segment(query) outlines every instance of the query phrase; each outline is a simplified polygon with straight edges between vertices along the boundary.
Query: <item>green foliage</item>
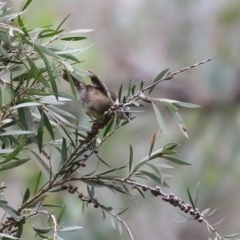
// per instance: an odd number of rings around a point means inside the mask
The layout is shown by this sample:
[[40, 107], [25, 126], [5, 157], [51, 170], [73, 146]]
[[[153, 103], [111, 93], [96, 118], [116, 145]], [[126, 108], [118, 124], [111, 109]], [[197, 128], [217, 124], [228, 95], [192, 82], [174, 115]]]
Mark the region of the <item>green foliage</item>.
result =
[[[183, 134], [187, 137], [186, 127], [175, 105], [188, 108], [196, 108], [196, 105], [175, 100], [148, 97], [155, 86], [163, 81], [172, 79], [174, 75], [209, 61], [207, 60], [174, 73], [170, 73], [167, 69], [163, 70], [148, 87], [143, 80], [138, 86], [133, 82], [129, 83], [127, 93], [124, 97], [121, 84], [118, 94], [118, 102], [114, 105], [115, 109], [110, 109], [101, 117], [93, 121], [90, 130], [78, 125], [74, 116], [58, 107], [68, 102], [77, 99], [77, 93], [70, 72], [82, 79], [89, 76], [86, 71], [76, 67], [80, 62], [75, 56], [82, 53], [85, 49], [73, 49], [69, 46], [72, 41], [81, 41], [87, 38], [83, 34], [93, 30], [89, 29], [78, 29], [71, 32], [61, 28], [68, 16], [57, 27], [47, 26], [31, 29], [26, 27], [22, 17], [32, 1], [28, 0], [23, 6], [22, 12], [11, 14], [4, 3], [0, 3], [1, 14], [0, 21], [0, 115], [0, 171], [8, 171], [30, 161], [40, 163], [41, 168], [35, 180], [35, 185], [33, 191], [27, 186], [21, 203], [17, 210], [13, 209], [3, 195], [5, 186], [0, 187], [0, 207], [7, 214], [1, 222], [0, 235], [1, 239], [19, 239], [22, 235], [26, 222], [31, 218], [47, 216], [48, 222], [47, 227], [32, 226], [33, 231], [42, 239], [62, 239], [58, 236], [64, 231], [69, 232], [79, 230], [82, 226], [63, 227], [61, 219], [65, 209], [65, 205], [57, 219], [53, 213], [45, 209], [44, 202], [48, 193], [58, 194], [59, 191], [67, 191], [80, 199], [84, 210], [91, 204], [96, 208], [101, 208], [104, 215], [109, 214], [112, 218], [113, 227], [118, 221], [118, 230], [122, 233], [122, 226], [126, 229], [130, 239], [134, 239], [127, 224], [118, 216], [125, 212], [127, 208], [115, 214], [112, 207], [107, 207], [98, 201], [95, 188], [106, 188], [117, 194], [120, 193], [130, 197], [137, 193], [144, 197], [144, 192], [148, 190], [155, 196], [161, 196], [168, 200], [168, 196], [159, 190], [159, 185], [156, 189], [137, 182], [139, 178], [152, 181], [161, 186], [168, 187], [167, 180], [169, 176], [162, 171], [166, 168], [173, 168], [161, 160], [184, 166], [191, 164], [173, 156], [176, 152], [177, 143], [170, 143], [154, 151], [156, 139], [161, 131], [167, 136], [167, 127], [156, 103], [162, 103], [172, 114]], [[125, 120], [117, 119], [111, 112], [118, 111], [124, 106], [132, 106], [141, 107], [143, 103], [150, 103], [153, 107], [160, 130], [155, 133], [150, 143], [149, 153], [141, 160], [135, 159], [134, 148], [130, 144], [129, 153], [129, 160], [122, 165], [114, 168], [109, 165], [107, 160], [103, 159], [98, 155], [98, 151], [102, 144], [122, 127], [132, 121], [135, 117]], [[66, 71], [72, 91], [72, 95], [60, 92], [58, 86], [61, 81], [61, 73], [64, 68]], [[97, 167], [87, 172], [83, 169], [94, 154], [99, 160]], [[74, 180], [86, 185], [87, 193], [84, 194], [71, 184]], [[106, 165], [109, 169], [101, 173], [97, 173], [99, 163]], [[194, 211], [197, 203], [187, 191]], [[59, 159], [52, 158], [52, 151], [59, 152]], [[200, 217], [208, 217], [214, 213], [209, 214], [205, 211]], [[125, 170], [126, 177], [121, 177], [120, 170]], [[181, 210], [186, 206], [177, 202], [178, 206]], [[101, 128], [105, 128], [103, 134], [98, 134]], [[61, 40], [62, 48], [55, 43]], [[57, 170], [51, 167], [57, 164]], [[81, 175], [76, 171], [81, 168]], [[57, 207], [53, 203], [50, 207]]]

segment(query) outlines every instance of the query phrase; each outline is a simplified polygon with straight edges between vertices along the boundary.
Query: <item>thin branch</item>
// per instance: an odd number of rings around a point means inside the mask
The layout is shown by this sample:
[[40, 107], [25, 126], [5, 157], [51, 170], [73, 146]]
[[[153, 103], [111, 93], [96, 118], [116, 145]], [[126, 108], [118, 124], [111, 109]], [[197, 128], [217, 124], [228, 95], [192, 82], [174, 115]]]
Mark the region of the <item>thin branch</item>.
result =
[[[150, 89], [161, 82], [172, 79], [174, 76], [178, 74], [188, 70], [194, 68], [198, 66], [206, 63], [212, 60], [214, 58], [210, 58], [208, 59], [195, 64], [182, 69], [177, 71], [173, 73], [171, 73], [164, 78], [161, 79], [151, 84], [137, 92], [137, 93], [127, 100], [124, 105], [127, 105], [132, 102], [137, 100], [141, 99], [141, 94], [142, 96], [143, 92], [149, 89]], [[121, 103], [119, 107], [122, 107]]]
[[126, 222], [122, 220], [119, 216], [110, 211], [106, 209], [102, 209], [105, 211], [109, 214], [115, 218], [124, 225], [125, 228], [131, 240], [134, 240], [134, 238], [129, 227], [126, 223]]
[[157, 81], [150, 85], [142, 89], [142, 93], [143, 92], [151, 88], [159, 83], [163, 81], [172, 79], [174, 76], [185, 71], [189, 70], [198, 66], [206, 63], [214, 59], [215, 58], [210, 58], [208, 59], [207, 59], [198, 63], [195, 64], [182, 69], [177, 71], [173, 73], [171, 73], [164, 78], [163, 78], [158, 81]]
[[[197, 209], [193, 209], [193, 208], [190, 204], [186, 203], [178, 197], [173, 195], [174, 194], [167, 194], [163, 192], [159, 186], [153, 187], [126, 179], [115, 177], [110, 178], [110, 176], [107, 180], [108, 180], [115, 181], [128, 184], [132, 188], [140, 188], [144, 191], [149, 191], [153, 194], [152, 195], [157, 197], [158, 196], [162, 197], [162, 200], [178, 208], [185, 213], [189, 213], [193, 218], [193, 219], [198, 221], [199, 222], [204, 222], [211, 231], [216, 235], [217, 239], [221, 240], [225, 240], [226, 238], [221, 237], [220, 235], [213, 226], [209, 223], [201, 212]], [[98, 177], [73, 177], [68, 179], [67, 181], [86, 180], [94, 180], [101, 179], [101, 182], [102, 181], [106, 180], [100, 176], [96, 176]], [[129, 229], [125, 223], [121, 221], [118, 218], [118, 220], [124, 224], [128, 232]], [[118, 217], [111, 212], [107, 212], [116, 218]], [[108, 210], [104, 209], [102, 209], [106, 211]], [[132, 236], [129, 233], [130, 237]]]
[[56, 240], [58, 239], [57, 229], [58, 227], [57, 221], [54, 215], [51, 213], [47, 211], [43, 210], [39, 210], [26, 216], [24, 217], [29, 218], [36, 216], [40, 214], [45, 214], [49, 216], [52, 220], [54, 225], [53, 232], [54, 230], [53, 239]]
[[209, 222], [205, 219], [203, 219], [204, 222], [211, 231], [216, 235], [217, 239], [222, 240], [227, 240], [227, 238], [221, 237], [213, 226], [209, 224]]

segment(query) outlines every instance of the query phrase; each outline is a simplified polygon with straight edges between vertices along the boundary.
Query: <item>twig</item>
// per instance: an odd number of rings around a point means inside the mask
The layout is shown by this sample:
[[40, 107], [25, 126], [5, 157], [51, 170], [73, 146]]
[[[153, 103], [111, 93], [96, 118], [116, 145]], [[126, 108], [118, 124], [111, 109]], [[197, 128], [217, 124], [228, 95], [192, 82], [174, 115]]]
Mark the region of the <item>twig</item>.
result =
[[142, 89], [142, 93], [143, 92], [151, 88], [159, 83], [163, 81], [172, 79], [174, 76], [185, 71], [189, 70], [198, 66], [206, 63], [214, 59], [212, 58], [208, 58], [210, 59], [207, 59], [198, 63], [195, 64], [182, 69], [177, 71], [173, 73], [171, 73], [164, 78], [161, 79], [146, 87]]
[[102, 209], [105, 211], [109, 214], [115, 218], [124, 225], [126, 230], [128, 234], [131, 239], [132, 240], [134, 240], [134, 238], [129, 227], [126, 223], [126, 222], [122, 220], [119, 216], [110, 211], [106, 209]]
[[[197, 220], [199, 222], [204, 222], [207, 226], [215, 235], [219, 240], [225, 240], [226, 238], [220, 236], [220, 235], [213, 226], [209, 223], [201, 212], [196, 208], [194, 209], [190, 204], [186, 203], [179, 198], [179, 197], [175, 196], [172, 194], [167, 194], [163, 192], [159, 186], [153, 187], [126, 179], [122, 178], [115, 177], [111, 178], [108, 178], [108, 180], [122, 182], [120, 183], [125, 183], [129, 185], [133, 188], [140, 188], [144, 191], [150, 191], [153, 195], [157, 197], [158, 196], [162, 197], [163, 201], [167, 202], [175, 207], [177, 207], [182, 211], [191, 215], [192, 215], [193, 219]], [[97, 179], [105, 180], [107, 180], [98, 176], [96, 177], [75, 177], [67, 179], [70, 181], [83, 180]], [[104, 210], [124, 224], [128, 232], [128, 234], [130, 230], [126, 223], [118, 219], [118, 216], [113, 214], [113, 213], [105, 209], [102, 210]], [[130, 237], [132, 236], [129, 233]]]
[[227, 240], [227, 238], [221, 237], [213, 226], [209, 224], [207, 220], [205, 219], [203, 219], [204, 222], [211, 231], [216, 235], [217, 239], [222, 240]]
[[56, 240], [58, 239], [57, 228], [58, 226], [55, 216], [51, 213], [47, 211], [43, 210], [38, 210], [40, 211], [37, 211], [26, 216], [26, 218], [30, 218], [40, 214], [45, 214], [49, 216], [52, 220], [54, 225], [53, 232], [54, 230], [53, 239]]
[[[178, 74], [188, 70], [194, 68], [198, 66], [206, 63], [214, 59], [215, 58], [209, 58], [193, 65], [187, 67], [179, 70], [173, 73], [171, 73], [165, 77], [155, 82], [140, 90], [134, 95], [125, 102], [124, 106], [129, 104], [134, 101], [136, 101], [142, 98], [143, 92], [150, 89], [161, 82], [172, 79], [174, 76]], [[120, 103], [118, 107], [122, 107], [122, 103], [121, 105]]]

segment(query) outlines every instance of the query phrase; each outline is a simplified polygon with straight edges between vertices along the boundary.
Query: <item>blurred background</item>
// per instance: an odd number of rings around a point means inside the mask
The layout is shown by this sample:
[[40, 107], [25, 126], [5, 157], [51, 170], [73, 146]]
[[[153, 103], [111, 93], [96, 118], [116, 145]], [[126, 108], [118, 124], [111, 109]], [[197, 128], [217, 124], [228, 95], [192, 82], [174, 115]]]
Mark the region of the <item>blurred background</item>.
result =
[[[79, 48], [89, 48], [77, 57], [84, 61], [79, 67], [92, 70], [113, 90], [117, 91], [120, 85], [124, 84], [126, 91], [128, 82], [133, 78], [137, 86], [142, 79], [149, 85], [159, 72], [167, 68], [172, 72], [214, 56], [213, 61], [176, 76], [173, 80], [161, 83], [153, 92], [152, 96], [189, 102], [201, 105], [200, 109], [189, 109], [179, 108], [179, 112], [184, 120], [189, 134], [189, 140], [182, 135], [170, 113], [161, 105], [159, 106], [166, 122], [169, 135], [168, 141], [161, 133], [155, 146], [159, 148], [170, 142], [180, 142], [176, 156], [193, 164], [190, 166], [173, 165], [175, 169], [163, 169], [164, 173], [174, 176], [167, 181], [171, 189], [163, 189], [167, 194], [171, 192], [187, 201], [187, 187], [193, 192], [200, 181], [199, 210], [209, 208], [218, 210], [209, 222], [213, 224], [226, 217], [219, 227], [219, 231], [223, 236], [231, 233], [238, 232], [240, 228], [239, 213], [240, 192], [238, 188], [240, 179], [240, 145], [239, 141], [240, 123], [239, 101], [240, 97], [240, 43], [240, 2], [235, 0], [201, 0], [197, 1], [185, 0], [180, 1], [176, 0], [130, 0], [106, 1], [92, 0], [35, 0], [31, 5], [31, 9], [23, 20], [28, 28], [52, 24], [56, 26], [71, 12], [71, 16], [63, 25], [68, 30], [86, 28], [96, 30], [85, 35], [88, 39], [74, 44]], [[96, 189], [98, 200], [108, 206], [114, 207], [116, 213], [129, 205], [130, 209], [121, 216], [129, 225], [135, 238], [139, 240], [152, 239], [185, 239], [207, 239], [208, 233], [205, 225], [191, 220], [184, 224], [176, 224], [172, 222], [184, 220], [175, 208], [146, 193], [146, 200], [136, 196], [137, 204], [123, 195], [116, 195], [102, 189]], [[125, 126], [106, 142], [100, 152], [100, 156], [113, 166], [117, 167], [128, 161], [130, 142], [134, 147], [134, 162], [139, 161], [148, 154], [152, 136], [159, 129], [152, 107], [147, 105], [142, 108], [145, 113], [136, 113], [136, 117], [132, 123]], [[114, 239], [118, 240], [129, 239], [124, 228], [122, 235], [112, 227], [110, 216], [103, 221], [101, 210], [89, 206], [82, 215], [80, 201], [75, 197], [62, 193], [62, 199], [52, 196], [59, 205], [67, 201], [67, 210], [63, 224], [83, 226], [83, 230], [71, 234], [70, 240], [84, 239], [89, 240]], [[39, 168], [26, 174], [26, 169], [18, 167], [15, 185], [25, 192], [24, 183], [19, 182], [19, 178], [24, 176], [28, 182], [34, 179]], [[78, 116], [81, 125], [88, 126], [88, 120], [78, 103], [73, 103], [67, 107]], [[14, 196], [12, 204], [17, 207], [21, 198], [15, 195], [13, 189], [9, 188], [6, 193], [9, 197]], [[8, 0], [8, 7], [14, 6], [14, 12], [18, 12], [23, 1], [15, 0]], [[70, 91], [67, 84], [62, 87], [62, 91]], [[148, 181], [149, 186], [155, 186], [154, 182]], [[26, 239], [30, 239], [27, 232], [25, 232]], [[5, 185], [11, 185], [10, 179]], [[37, 168], [33, 162], [32, 169]], [[79, 184], [80, 189], [86, 187]]]

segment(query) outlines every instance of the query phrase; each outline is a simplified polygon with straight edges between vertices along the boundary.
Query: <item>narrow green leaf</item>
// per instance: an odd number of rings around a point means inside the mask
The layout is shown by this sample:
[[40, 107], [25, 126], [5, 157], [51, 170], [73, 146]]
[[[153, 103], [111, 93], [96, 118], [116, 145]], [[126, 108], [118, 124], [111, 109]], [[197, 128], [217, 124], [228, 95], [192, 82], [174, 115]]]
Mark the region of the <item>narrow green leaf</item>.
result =
[[18, 147], [13, 150], [15, 151], [13, 151], [7, 156], [3, 162], [1, 162], [1, 164], [6, 163], [10, 161], [17, 156], [20, 151], [21, 153], [22, 148], [23, 150], [23, 145], [22, 145], [18, 146]]
[[55, 64], [54, 63], [53, 61], [52, 63], [53, 71], [56, 79], [58, 83], [62, 83], [62, 81], [57, 68]]
[[190, 108], [200, 108], [201, 106], [194, 104], [185, 102], [181, 102], [177, 101], [175, 104], [179, 105], [183, 107]]
[[40, 171], [37, 177], [37, 178], [34, 191], [34, 196], [36, 194], [39, 188], [40, 183], [42, 174], [42, 172]]
[[6, 95], [7, 91], [6, 92], [7, 88], [7, 84], [5, 83], [3, 83], [2, 88], [2, 105], [4, 106], [6, 103], [6, 99], [7, 99]]
[[195, 104], [184, 102], [179, 101], [170, 99], [166, 99], [160, 98], [162, 99], [158, 99], [162, 102], [173, 104], [175, 104], [183, 107], [190, 108], [199, 108], [200, 106]]
[[230, 239], [235, 238], [239, 236], [240, 236], [240, 233], [233, 233], [235, 234], [231, 234], [223, 237], [223, 240], [225, 238]]
[[[62, 50], [56, 51], [56, 54], [60, 55], [67, 54], [77, 54], [77, 55], [83, 52], [85, 50], [81, 48], [78, 49], [74, 49]], [[71, 70], [69, 71], [72, 72], [73, 70], [73, 66], [69, 64], [69, 63], [65, 61], [61, 61], [61, 63], [65, 65], [65, 66], [68, 65], [67, 69]]]
[[57, 127], [57, 128], [62, 137], [66, 138], [65, 139], [70, 141], [73, 146], [75, 146], [75, 145], [74, 141], [69, 133], [67, 133], [67, 131], [63, 128], [64, 127], [60, 125], [58, 126]]
[[125, 184], [122, 183], [122, 187], [124, 188], [125, 192], [125, 194], [129, 196], [130, 197], [133, 195], [131, 193], [125, 185]]
[[103, 186], [107, 187], [106, 186], [102, 181], [96, 180], [98, 181], [94, 180], [93, 181], [89, 180], [83, 180], [83, 182], [89, 186], [100, 188], [105, 187]]
[[122, 234], [122, 223], [120, 222], [118, 222], [118, 229], [121, 236]]
[[[105, 165], [109, 167], [112, 167], [110, 165], [105, 162], [102, 158], [101, 159], [97, 153], [96, 155], [100, 162], [101, 162]], [[97, 170], [97, 169], [96, 168], [96, 170]], [[94, 170], [94, 172], [95, 172], [95, 171]]]
[[85, 33], [95, 31], [92, 29], [75, 29], [77, 30], [73, 30], [66, 32], [69, 33], [75, 33], [73, 34], [78, 33]]
[[[157, 75], [153, 82], [154, 83], [162, 79], [164, 75], [168, 72], [169, 68], [168, 68], [164, 70]], [[156, 85], [155, 85], [149, 89], [149, 93], [147, 94], [150, 94]]]
[[[55, 112], [51, 112], [51, 114], [61, 122], [66, 124], [68, 126], [72, 125], [71, 124], [68, 120], [57, 113]], [[71, 131], [68, 131], [66, 127], [65, 126], [65, 125], [63, 125], [61, 126], [66, 133], [68, 136], [70, 132]]]
[[152, 173], [145, 171], [141, 171], [143, 170], [139, 171], [140, 172], [145, 175], [149, 177], [149, 178], [153, 180], [159, 184], [162, 185], [162, 179], [158, 176]]
[[58, 59], [59, 59], [59, 56], [51, 50], [50, 49], [43, 46], [39, 44], [35, 43], [34, 46], [34, 48], [42, 58], [42, 55], [43, 53], [53, 58]]
[[90, 198], [91, 200], [93, 197], [93, 196], [90, 188], [87, 184], [87, 191]]
[[52, 126], [50, 123], [50, 122], [47, 116], [44, 111], [42, 111], [43, 117], [43, 122], [49, 133], [52, 139], [55, 140], [54, 133]]
[[71, 227], [61, 227], [60, 232], [71, 232], [79, 230], [83, 228], [84, 227], [78, 226], [75, 226]]
[[17, 240], [20, 239], [11, 235], [9, 235], [5, 233], [0, 233], [0, 236], [2, 240], [11, 240], [12, 239]]
[[164, 146], [163, 150], [172, 150], [176, 148], [176, 147], [180, 145], [177, 143], [168, 143], [168, 144]]
[[155, 82], [159, 80], [168, 72], [169, 68], [168, 68], [164, 70], [157, 75], [153, 82]]
[[131, 172], [133, 159], [133, 149], [131, 143], [130, 145], [130, 149], [129, 162], [129, 174]]
[[29, 108], [23, 108], [23, 109], [25, 116], [26, 122], [28, 126], [28, 130], [32, 131], [35, 135], [37, 133], [36, 126], [34, 122], [34, 119], [31, 113]]
[[195, 210], [195, 207], [194, 202], [190, 193], [189, 189], [187, 187], [188, 197], [190, 202], [194, 210]]
[[128, 85], [128, 91], [127, 96], [129, 97], [131, 93], [132, 89], [134, 85], [134, 80], [131, 79]]
[[56, 30], [60, 29], [60, 28], [63, 24], [68, 18], [71, 14], [70, 12], [63, 20], [56, 29]]
[[143, 79], [140, 84], [140, 90], [143, 89], [145, 82]]
[[27, 188], [23, 197], [22, 204], [26, 202], [28, 200], [30, 196], [30, 192], [29, 188]]
[[62, 140], [62, 144], [61, 155], [61, 163], [63, 164], [67, 158], [67, 147], [66, 140], [63, 136]]
[[62, 97], [58, 97], [58, 99], [56, 99], [55, 95], [51, 95], [53, 94], [49, 95], [48, 95], [40, 97], [40, 102], [45, 104], [46, 105], [50, 104], [51, 105], [64, 105], [66, 101], [67, 102], [71, 102], [72, 100], [73, 99]]
[[43, 234], [49, 233], [52, 229], [52, 227], [38, 227], [32, 226], [33, 230], [38, 233]]
[[198, 183], [195, 191], [194, 202], [194, 206], [197, 206], [199, 198], [200, 184], [201, 183]]
[[201, 213], [203, 214], [205, 218], [209, 218], [213, 216], [217, 210], [217, 208], [215, 209], [211, 212], [209, 214], [205, 214]]
[[123, 166], [109, 170], [105, 172], [101, 173], [95, 176], [100, 176], [105, 175], [112, 172], [123, 169], [124, 167], [125, 169], [127, 165], [125, 163]]
[[111, 226], [114, 227], [112, 228], [116, 230], [116, 226], [115, 223], [114, 218], [111, 218]]
[[16, 105], [12, 107], [10, 107], [10, 110], [12, 110], [25, 107], [33, 107], [42, 105], [42, 103], [34, 102], [27, 102], [23, 103]]
[[9, 131], [2, 133], [0, 133], [0, 136], [4, 136], [15, 135], [22, 135], [34, 133], [32, 131], [28, 131], [16, 130], [12, 130], [14, 131]]
[[68, 53], [69, 54], [57, 54], [63, 58], [65, 58], [69, 60], [71, 60], [77, 63], [79, 63], [83, 62], [78, 59], [72, 54]]
[[[52, 37], [57, 35], [63, 32], [65, 30], [58, 30], [58, 31], [51, 29], [44, 29], [44, 30], [40, 32], [38, 36], [39, 38], [40, 39]], [[48, 49], [50, 49], [49, 47]]]
[[24, 11], [32, 1], [33, 0], [27, 0], [22, 9], [22, 11]]
[[[23, 225], [25, 224], [20, 224], [17, 229], [15, 236], [20, 239], [20, 238], [22, 235], [23, 229]], [[1, 239], [4, 240], [6, 239]]]
[[37, 52], [44, 62], [47, 69], [48, 74], [52, 90], [55, 94], [55, 95], [58, 100], [58, 91], [55, 79], [52, 72], [51, 68], [47, 59], [44, 54], [44, 53], [56, 58], [59, 58], [59, 56], [57, 55], [52, 51], [37, 44], [34, 44], [34, 48]]
[[183, 134], [184, 134], [184, 136], [188, 138], [187, 130], [182, 118], [181, 118], [180, 114], [176, 111], [170, 110], [170, 111], [172, 114], [176, 122], [177, 122], [178, 126]]
[[124, 208], [123, 210], [116, 214], [117, 216], [121, 215], [128, 210], [128, 206], [127, 208]]
[[[42, 73], [46, 71], [45, 68], [40, 68], [35, 65], [31, 58], [29, 58], [26, 54], [25, 56], [30, 66], [31, 71], [32, 69], [33, 75], [34, 76], [32, 76], [35, 80], [40, 82], [43, 86], [47, 87], [51, 87], [50, 86], [46, 79], [43, 75]], [[39, 92], [37, 93], [40, 94], [39, 90], [37, 89], [29, 89], [29, 91], [27, 92], [34, 91], [34, 90]], [[14, 78], [13, 80], [15, 81], [19, 79]], [[28, 76], [27, 79], [29, 79], [31, 76], [26, 75]], [[22, 79], [27, 78], [25, 77], [23, 76]], [[26, 73], [30, 73], [28, 72], [30, 71], [26, 72]], [[44, 54], [43, 57], [45, 57]]]
[[79, 41], [87, 39], [88, 38], [80, 36], [78, 37], [72, 37], [60, 38], [60, 40], [67, 41]]
[[161, 102], [171, 111], [178, 111], [177, 107], [176, 107], [172, 104], [168, 102], [162, 101]]
[[2, 89], [0, 86], [0, 108], [1, 110], [4, 105], [3, 102], [3, 96]]
[[49, 175], [53, 175], [52, 171], [51, 170], [47, 165], [43, 159], [37, 154], [35, 152], [31, 150], [31, 151], [35, 156], [39, 162]]
[[171, 157], [172, 156], [167, 156], [164, 155], [160, 157], [163, 158], [169, 161], [182, 165], [191, 165], [193, 164], [184, 161], [177, 158]]
[[92, 185], [91, 187], [91, 191], [93, 198], [95, 194], [95, 189]]
[[134, 167], [133, 171], [131, 172], [134, 173], [140, 168], [146, 164], [149, 160], [149, 159], [142, 161]]
[[137, 187], [135, 189], [139, 192], [141, 196], [145, 199], [145, 197], [142, 191]]
[[[58, 90], [56, 82], [55, 77], [54, 77], [49, 65], [46, 65], [47, 69], [48, 69], [48, 73], [51, 86], [52, 90], [54, 93], [56, 97], [57, 100], [58, 98]], [[47, 62], [44, 63], [47, 64]]]
[[163, 178], [161, 173], [158, 168], [154, 165], [149, 163], [147, 163], [147, 167], [148, 165], [151, 169], [152, 167], [152, 169], [159, 178], [161, 182], [161, 186], [163, 183]]
[[72, 92], [75, 98], [77, 98], [76, 89], [75, 90], [75, 85], [71, 76], [69, 72], [70, 71], [66, 71], [67, 75], [68, 82], [69, 82]]
[[175, 168], [173, 166], [163, 163], [155, 163], [155, 166], [158, 166], [160, 168], [165, 168], [170, 169]]
[[205, 216], [204, 217], [209, 213], [210, 209], [211, 208], [208, 208], [204, 210], [201, 212], [201, 215]]
[[39, 124], [37, 134], [37, 141], [40, 154], [42, 152], [43, 142], [43, 127], [44, 119], [44, 115], [42, 114]]
[[150, 148], [149, 155], [150, 157], [156, 140], [157, 135], [160, 133], [160, 130], [158, 131], [153, 135]]
[[162, 151], [164, 155], [171, 155], [176, 154], [176, 151], [172, 150], [164, 150]]
[[114, 119], [112, 119], [108, 124], [103, 134], [103, 137], [106, 137], [109, 132], [110, 131], [111, 131], [114, 121]]
[[60, 224], [61, 222], [61, 220], [65, 211], [66, 208], [66, 204], [63, 205], [65, 206], [63, 206], [59, 215], [57, 219], [57, 223]]
[[123, 84], [121, 84], [118, 92], [118, 98], [119, 102], [121, 102], [121, 98], [122, 94]]
[[131, 90], [132, 95], [136, 94], [135, 93], [136, 85], [134, 85]]
[[9, 163], [5, 164], [0, 167], [0, 171], [8, 170], [19, 166], [25, 163], [31, 159], [32, 158], [26, 158], [24, 159], [18, 159], [17, 161], [13, 161]]
[[141, 162], [146, 161], [148, 161], [156, 158], [161, 157], [163, 156], [163, 152], [162, 154], [163, 149], [161, 148], [152, 153], [150, 154], [152, 155], [148, 156], [141, 160]]
[[18, 22], [19, 26], [24, 33], [26, 37], [29, 37], [28, 33], [26, 29], [20, 16], [19, 14], [18, 18]]
[[43, 202], [45, 199], [46, 197], [47, 199], [47, 195], [43, 195], [43, 196], [37, 199], [36, 202], [35, 201], [31, 207], [34, 207], [30, 210], [33, 212], [35, 212], [41, 209], [43, 204]]
[[222, 218], [221, 220], [211, 226], [217, 226], [226, 219], [224, 218], [226, 217]]
[[0, 54], [7, 58], [8, 59], [10, 59], [8, 54], [6, 50], [1, 46], [3, 45], [0, 45]]
[[[16, 13], [8, 14], [7, 15], [7, 11], [4, 11], [5, 10], [8, 8], [3, 7], [3, 9], [2, 13], [3, 11], [4, 15], [1, 14], [0, 18], [0, 22], [8, 22], [12, 20], [18, 16], [19, 15], [23, 13], [25, 11]], [[12, 32], [13, 28], [16, 32], [20, 33], [24, 33], [19, 29], [14, 27], [11, 27], [10, 29], [10, 33], [11, 37], [13, 34]], [[5, 26], [7, 26], [6, 24]]]
[[86, 203], [84, 202], [82, 202], [82, 215], [83, 215], [85, 208]]
[[164, 122], [163, 118], [159, 110], [154, 102], [152, 102], [153, 107], [158, 123], [160, 128], [167, 139], [168, 139], [168, 136], [166, 126]]
[[5, 43], [9, 46], [11, 45], [11, 40], [10, 42], [9, 34], [6, 32], [1, 31], [0, 33], [0, 37], [1, 41]]
[[0, 204], [0, 208], [1, 208], [6, 212], [18, 222], [21, 220], [21, 217], [19, 213], [11, 207], [8, 205], [4, 204]]

